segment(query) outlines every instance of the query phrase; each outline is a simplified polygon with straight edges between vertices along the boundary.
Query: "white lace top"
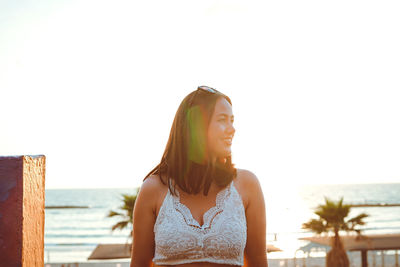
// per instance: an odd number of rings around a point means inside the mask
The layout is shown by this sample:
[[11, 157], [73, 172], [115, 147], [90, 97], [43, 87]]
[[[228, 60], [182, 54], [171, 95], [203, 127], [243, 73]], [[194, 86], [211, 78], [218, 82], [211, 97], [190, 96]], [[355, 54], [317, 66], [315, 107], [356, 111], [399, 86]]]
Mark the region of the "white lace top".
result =
[[152, 261], [158, 265], [174, 265], [197, 262], [206, 262], [222, 264], [238, 265], [243, 266], [244, 249], [246, 244], [247, 230], [245, 212], [242, 199], [232, 183], [218, 193], [216, 199], [216, 205], [207, 211], [203, 216], [203, 225], [201, 226], [193, 217], [190, 211], [185, 205], [180, 202], [179, 191], [177, 196], [172, 195], [168, 189], [168, 191], [160, 209], [154, 226], [155, 240], [155, 255]]

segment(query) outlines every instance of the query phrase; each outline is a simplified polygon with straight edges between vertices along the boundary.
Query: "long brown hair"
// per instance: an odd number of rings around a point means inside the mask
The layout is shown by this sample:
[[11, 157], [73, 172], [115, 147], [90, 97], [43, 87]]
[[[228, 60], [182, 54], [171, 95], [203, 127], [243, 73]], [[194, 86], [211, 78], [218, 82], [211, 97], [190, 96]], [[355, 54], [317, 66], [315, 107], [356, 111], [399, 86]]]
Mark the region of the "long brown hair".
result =
[[225, 98], [232, 106], [232, 103], [229, 97], [216, 90], [209, 91], [200, 89], [200, 87], [185, 97], [181, 103], [176, 113], [171, 129], [168, 141], [160, 163], [145, 177], [145, 179], [151, 175], [158, 175], [163, 184], [168, 183], [169, 190], [176, 195], [175, 188], [177, 185], [181, 191], [191, 194], [196, 194], [203, 190], [203, 194], [207, 195], [212, 182], [214, 181], [217, 185], [222, 187], [228, 185], [236, 175], [236, 170], [231, 160], [231, 156], [227, 157], [223, 163], [218, 160], [214, 163], [211, 162], [207, 144], [207, 135], [209, 124], [215, 108], [216, 103], [219, 98]]

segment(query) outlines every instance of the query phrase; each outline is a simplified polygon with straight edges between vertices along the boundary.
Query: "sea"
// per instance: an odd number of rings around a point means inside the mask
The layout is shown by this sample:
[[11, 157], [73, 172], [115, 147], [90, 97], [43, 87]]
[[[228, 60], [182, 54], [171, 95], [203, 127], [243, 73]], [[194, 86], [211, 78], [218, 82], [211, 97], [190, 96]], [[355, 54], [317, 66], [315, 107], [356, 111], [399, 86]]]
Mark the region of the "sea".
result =
[[[45, 263], [62, 263], [87, 262], [87, 259], [98, 244], [127, 243], [131, 228], [120, 230], [111, 231], [112, 226], [122, 218], [110, 218], [106, 216], [110, 210], [118, 211], [122, 203], [122, 194], [135, 194], [137, 189], [133, 188], [122, 188], [120, 189], [47, 189], [45, 198], [46, 206], [81, 206], [81, 208], [67, 208], [45, 209]], [[368, 184], [346, 185], [310, 185], [296, 186], [292, 185], [280, 186], [270, 186], [263, 189], [266, 206], [267, 222], [267, 243], [280, 248], [282, 252], [273, 252], [268, 254], [268, 258], [292, 258], [296, 255], [302, 257], [302, 248], [309, 243], [298, 238], [314, 235], [300, 227], [311, 218], [316, 218], [313, 212], [317, 206], [324, 203], [326, 198], [337, 201], [342, 197], [345, 204], [400, 204], [400, 183], [393, 184]], [[361, 213], [367, 213], [366, 224], [360, 228], [367, 234], [400, 233], [400, 206], [390, 207], [380, 206], [382, 207], [352, 207], [349, 217], [355, 216]], [[320, 256], [319, 251], [313, 256]]]

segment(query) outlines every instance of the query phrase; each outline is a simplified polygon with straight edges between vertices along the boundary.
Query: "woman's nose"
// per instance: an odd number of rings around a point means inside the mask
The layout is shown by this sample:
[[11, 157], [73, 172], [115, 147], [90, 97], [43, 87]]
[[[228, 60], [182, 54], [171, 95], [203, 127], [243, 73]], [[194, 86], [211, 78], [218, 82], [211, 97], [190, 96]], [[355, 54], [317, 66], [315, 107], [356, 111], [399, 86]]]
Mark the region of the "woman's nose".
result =
[[232, 136], [235, 132], [236, 131], [235, 128], [232, 123], [231, 123], [228, 128], [227, 131], [228, 129], [229, 134], [232, 134]]

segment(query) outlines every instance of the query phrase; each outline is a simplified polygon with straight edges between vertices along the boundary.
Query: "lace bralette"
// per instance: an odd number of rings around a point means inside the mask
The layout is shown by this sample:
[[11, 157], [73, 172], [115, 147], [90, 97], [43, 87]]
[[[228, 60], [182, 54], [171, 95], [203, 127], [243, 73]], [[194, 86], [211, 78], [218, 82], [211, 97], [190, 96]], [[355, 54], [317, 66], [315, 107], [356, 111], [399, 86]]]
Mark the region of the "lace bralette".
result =
[[179, 191], [177, 196], [172, 195], [169, 189], [161, 206], [154, 226], [155, 240], [155, 254], [152, 262], [158, 265], [174, 265], [197, 262], [206, 262], [222, 264], [243, 265], [244, 249], [246, 244], [247, 230], [245, 212], [242, 199], [231, 181], [231, 184], [217, 194], [216, 201], [216, 205], [203, 214], [203, 225], [200, 225], [193, 217], [189, 209], [185, 205], [180, 202]]

